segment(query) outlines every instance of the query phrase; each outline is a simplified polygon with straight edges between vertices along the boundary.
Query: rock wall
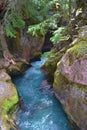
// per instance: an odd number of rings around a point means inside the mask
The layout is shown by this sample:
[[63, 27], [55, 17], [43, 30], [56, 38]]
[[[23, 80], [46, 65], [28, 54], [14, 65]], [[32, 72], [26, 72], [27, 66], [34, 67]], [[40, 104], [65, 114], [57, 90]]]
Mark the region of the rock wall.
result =
[[31, 36], [32, 35], [27, 36], [30, 38], [26, 38], [26, 35], [25, 38], [25, 42], [23, 42], [23, 52], [24, 58], [28, 61], [31, 59], [35, 58], [42, 55], [40, 54], [43, 52], [41, 52], [43, 44], [44, 44], [44, 37], [40, 37], [36, 38]]
[[13, 38], [7, 39], [8, 46], [10, 51], [11, 51], [11, 53], [15, 55], [16, 58], [20, 58], [19, 57], [26, 59], [29, 63], [30, 59], [31, 59], [35, 57], [37, 57], [41, 55], [42, 48], [44, 43], [44, 37], [41, 36], [37, 38], [32, 36], [31, 35], [27, 33], [27, 29], [26, 28], [22, 30], [18, 30], [18, 34], [16, 38]]
[[6, 70], [0, 70], [0, 130], [9, 130], [11, 129], [16, 130], [17, 128], [14, 122], [11, 117], [11, 114], [10, 113], [14, 106], [18, 103], [19, 99], [18, 98], [18, 94], [16, 89], [14, 85], [11, 81], [11, 79], [9, 75], [4, 71]]
[[54, 79], [54, 83], [53, 85], [55, 93], [56, 96], [63, 106], [64, 109], [68, 116], [71, 121], [75, 123], [78, 127], [78, 129], [76, 128], [75, 130], [81, 129], [82, 130], [87, 130], [87, 28], [86, 26], [81, 28], [80, 33], [77, 40], [75, 40], [74, 45], [69, 49], [67, 51], [62, 58], [57, 64], [57, 69], [55, 73]]
[[56, 55], [53, 56], [51, 53], [51, 55], [46, 62], [41, 68], [42, 72], [46, 74], [48, 78], [48, 81], [51, 83], [53, 83], [54, 79], [54, 72], [56, 71], [56, 67], [57, 63], [61, 58], [63, 56], [59, 55], [54, 56]]
[[[64, 49], [63, 47], [62, 50], [57, 50], [57, 47], [50, 56], [46, 62], [41, 68], [43, 72], [47, 74], [48, 78], [48, 79], [52, 84], [53, 82], [53, 86], [55, 94], [55, 95], [57, 98], [61, 103], [73, 126], [74, 128], [74, 130], [87, 130], [87, 26], [82, 26], [78, 31], [78, 35], [74, 38], [73, 42], [68, 44], [68, 50], [64, 45]], [[67, 51], [65, 50], [67, 49]]]

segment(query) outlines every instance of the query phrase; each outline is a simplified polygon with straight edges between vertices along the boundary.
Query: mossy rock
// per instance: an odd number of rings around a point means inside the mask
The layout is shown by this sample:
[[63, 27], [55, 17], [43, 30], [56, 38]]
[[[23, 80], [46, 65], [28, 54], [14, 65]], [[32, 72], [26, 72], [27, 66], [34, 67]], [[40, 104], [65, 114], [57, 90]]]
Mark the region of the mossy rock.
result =
[[10, 113], [14, 108], [15, 104], [16, 106], [19, 100], [18, 94], [16, 88], [12, 82], [10, 76], [3, 70], [1, 71], [0, 72], [0, 107], [1, 105], [0, 110], [0, 126], [1, 130], [10, 130], [11, 127], [16, 128], [16, 127], [13, 120], [12, 119]]
[[76, 61], [75, 60], [80, 58], [84, 56], [86, 53], [87, 55], [87, 40], [85, 38], [84, 40], [82, 39], [78, 42], [71, 48], [67, 51], [69, 55], [70, 59], [70, 65], [74, 62], [72, 61]]
[[10, 82], [11, 81], [11, 77], [7, 74], [5, 70], [3, 69], [4, 70], [0, 70], [0, 74], [1, 72], [0, 77], [0, 81], [6, 82]]
[[61, 59], [57, 64], [57, 69], [55, 73], [54, 80], [53, 89], [54, 87], [55, 94], [56, 96], [63, 106], [63, 107], [69, 118], [71, 120], [82, 130], [86, 130], [87, 126], [87, 77], [86, 79], [87, 75], [87, 40], [85, 39], [80, 39], [74, 46], [67, 50], [67, 51]]
[[24, 60], [25, 61], [20, 61], [16, 62], [16, 64], [15, 65], [11, 65], [7, 68], [6, 69], [7, 73], [12, 76], [23, 74], [28, 67], [29, 67], [29, 63], [28, 62]]
[[41, 54], [41, 51], [37, 51], [33, 53], [33, 57], [36, 57], [41, 56], [42, 52]]
[[82, 129], [80, 130], [86, 130], [87, 126], [87, 108], [86, 110], [87, 106], [87, 86], [80, 84], [74, 83], [66, 79], [66, 77], [65, 77], [57, 70], [55, 73], [53, 88], [54, 88], [55, 94], [57, 98], [61, 103], [65, 111], [69, 118], [71, 123], [75, 125], [73, 126], [76, 127], [75, 129], [77, 130], [76, 128], [78, 128], [78, 130]]
[[53, 83], [54, 79], [54, 73], [56, 69], [58, 61], [60, 60], [62, 56], [60, 55], [55, 56], [54, 54], [51, 54], [49, 58], [48, 56], [48, 60], [46, 62], [41, 68], [42, 71], [45, 72], [45, 73], [48, 77], [48, 81], [51, 83]]

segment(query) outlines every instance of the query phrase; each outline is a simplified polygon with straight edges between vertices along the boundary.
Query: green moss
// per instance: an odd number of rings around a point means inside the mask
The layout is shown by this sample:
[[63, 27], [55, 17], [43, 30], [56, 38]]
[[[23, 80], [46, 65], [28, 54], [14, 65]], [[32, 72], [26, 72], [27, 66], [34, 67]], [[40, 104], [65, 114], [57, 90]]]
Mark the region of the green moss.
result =
[[42, 54], [42, 57], [47, 57], [48, 59], [51, 54], [51, 51], [47, 52], [46, 52]]
[[17, 92], [15, 95], [9, 98], [8, 97], [4, 99], [3, 100], [2, 106], [3, 110], [3, 112], [7, 112], [5, 113], [9, 112], [9, 110], [13, 108], [14, 105], [18, 103], [18, 97]]
[[22, 62], [18, 62], [17, 65], [18, 70], [20, 71], [23, 65], [23, 63]]
[[[87, 40], [85, 39], [81, 39], [81, 40], [66, 52], [65, 57], [63, 57], [62, 61], [58, 62], [57, 67], [58, 65], [58, 67], [55, 73], [54, 77], [54, 81], [53, 85], [55, 93], [58, 96], [55, 96], [59, 99], [63, 106], [65, 111], [66, 111], [67, 115], [70, 115], [70, 118], [74, 120], [77, 125], [81, 127], [80, 125], [82, 122], [85, 126], [87, 123], [85, 120], [87, 117], [85, 114], [86, 112], [86, 108], [87, 102], [86, 97], [87, 89], [87, 85], [79, 84], [81, 83], [71, 82], [70, 80], [66, 74], [65, 73], [67, 72], [63, 73], [63, 68], [62, 64], [67, 66], [72, 63], [75, 63], [75, 61], [80, 59], [84, 60], [85, 56], [86, 58], [87, 52]], [[79, 72], [78, 75], [79, 76], [81, 77], [81, 75], [79, 75]], [[78, 72], [78, 70], [74, 70], [76, 71]], [[84, 126], [83, 126], [83, 127], [87, 128]], [[65, 65], [64, 63], [65, 61]]]
[[24, 65], [28, 65], [30, 64], [26, 61], [21, 61], [16, 64], [16, 65], [19, 69], [21, 72], [21, 70]]
[[87, 40], [82, 40], [79, 42], [70, 49], [69, 50], [68, 52], [72, 55], [74, 55], [75, 59], [77, 59], [83, 56], [83, 55], [87, 53]]
[[54, 81], [53, 86], [56, 91], [58, 91], [58, 88], [59, 90], [62, 86], [64, 90], [65, 89], [66, 89], [68, 82], [69, 81], [65, 78], [67, 77], [64, 77], [57, 69], [54, 75]]
[[57, 88], [59, 83], [60, 85], [60, 81], [59, 74], [60, 74], [58, 70], [57, 70], [54, 75], [54, 81], [53, 85], [55, 88], [56, 90], [56, 86]]
[[8, 67], [10, 68], [6, 68], [6, 72], [11, 76], [22, 74], [23, 74], [25, 70], [29, 67], [29, 63], [27, 61], [23, 60], [18, 62], [17, 61], [16, 65], [12, 65]]
[[1, 117], [3, 120], [2, 125], [4, 129], [5, 126], [6, 130], [10, 130], [10, 128], [16, 128], [16, 127], [13, 120], [11, 116], [12, 112], [16, 109], [12, 108], [18, 103], [18, 97], [17, 92], [14, 92], [15, 95], [14, 95], [10, 97], [5, 97], [2, 102], [1, 107], [1, 114], [0, 112]]
[[[73, 119], [77, 125], [77, 126], [81, 126], [79, 125], [83, 116], [83, 113], [87, 111], [85, 110], [84, 110], [82, 106], [84, 106], [81, 104], [86, 104], [86, 100], [87, 101], [85, 96], [87, 92], [87, 89], [85, 85], [75, 83], [71, 82], [68, 81], [59, 71], [58, 69], [55, 73], [54, 82], [53, 86], [54, 88], [55, 93], [57, 94], [57, 98], [59, 99], [62, 104], [64, 108], [64, 111], [68, 114], [66, 115], [70, 116], [70, 119]], [[74, 102], [72, 102], [72, 99], [70, 103], [70, 98], [72, 98]], [[87, 117], [85, 114], [84, 117], [84, 118]], [[74, 106], [72, 109], [72, 105]], [[68, 101], [69, 99], [69, 103]]]
[[50, 57], [45, 64], [45, 67], [47, 70], [48, 79], [52, 84], [54, 80], [54, 73], [56, 70], [57, 66], [57, 62], [60, 60], [61, 56], [53, 56], [55, 57]]
[[17, 91], [14, 85], [11, 80], [10, 76], [3, 70], [1, 73], [0, 78], [0, 85], [1, 85], [0, 87], [1, 91], [3, 87], [2, 95], [1, 93], [0, 96], [0, 106], [1, 104], [0, 109], [0, 120], [2, 120], [1, 124], [0, 124], [2, 128], [6, 130], [10, 130], [12, 128], [16, 128], [14, 122], [12, 118], [12, 113], [17, 109], [18, 105], [17, 102], [18, 104], [19, 99]]
[[56, 53], [54, 49], [51, 50], [47, 52], [44, 52], [42, 55], [42, 57], [46, 57], [46, 58], [50, 59], [51, 56]]
[[37, 57], [41, 55], [42, 53], [40, 51], [36, 51], [33, 53], [33, 57]]

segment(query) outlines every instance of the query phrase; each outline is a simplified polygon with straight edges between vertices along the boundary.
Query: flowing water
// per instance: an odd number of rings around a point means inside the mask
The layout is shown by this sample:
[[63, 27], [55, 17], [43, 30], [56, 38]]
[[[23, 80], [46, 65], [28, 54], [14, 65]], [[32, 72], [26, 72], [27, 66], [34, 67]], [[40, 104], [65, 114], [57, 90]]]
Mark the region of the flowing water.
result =
[[[41, 89], [42, 84], [46, 81], [46, 76], [40, 71], [40, 67], [45, 61], [45, 59], [41, 59], [41, 61], [37, 61], [32, 63], [32, 67], [27, 70], [23, 76], [20, 76], [13, 79], [13, 80], [17, 87], [19, 94], [22, 98], [23, 101], [22, 102], [21, 108], [17, 113], [17, 123], [19, 126], [21, 130], [71, 130], [71, 127], [65, 114], [61, 106], [61, 105], [55, 97], [53, 93], [53, 90], [51, 89], [43, 89], [43, 86]], [[49, 85], [47, 85], [48, 87], [49, 88]]]

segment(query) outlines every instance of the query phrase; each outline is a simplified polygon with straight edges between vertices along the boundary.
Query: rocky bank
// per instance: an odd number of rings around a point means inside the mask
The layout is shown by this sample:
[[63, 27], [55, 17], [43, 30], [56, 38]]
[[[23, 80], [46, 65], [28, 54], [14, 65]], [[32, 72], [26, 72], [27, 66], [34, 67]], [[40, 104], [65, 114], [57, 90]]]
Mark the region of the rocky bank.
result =
[[16, 130], [17, 128], [11, 116], [11, 112], [14, 107], [15, 109], [15, 107], [17, 104], [19, 100], [18, 95], [16, 88], [12, 82], [10, 77], [6, 72], [5, 70], [0, 70], [0, 129], [3, 130], [11, 130], [9, 129], [13, 128], [13, 130]]
[[[53, 86], [55, 94], [55, 95], [57, 98], [61, 103], [65, 111], [74, 127], [74, 130], [86, 130], [87, 128], [87, 26], [84, 26], [80, 28], [79, 33], [76, 39], [74, 39], [69, 48], [66, 52], [62, 57], [60, 60], [60, 57], [58, 61], [58, 59], [55, 55], [55, 57], [50, 57], [52, 62], [53, 63], [49, 62], [49, 58], [48, 60], [42, 68], [43, 69], [45, 70], [49, 80], [49, 76], [51, 72], [52, 78], [54, 78], [53, 82]], [[54, 62], [55, 60], [53, 59], [57, 59], [56, 62]], [[56, 67], [56, 72], [55, 70]], [[57, 65], [56, 63], [57, 61]]]
[[[17, 38], [7, 38], [7, 40], [8, 48], [13, 57], [14, 62], [15, 60], [14, 64], [11, 63], [3, 57], [3, 51], [1, 45], [0, 48], [0, 105], [3, 107], [0, 107], [0, 130], [18, 130], [17, 125], [15, 125], [14, 120], [11, 115], [18, 107], [19, 98], [15, 85], [12, 83], [11, 78], [12, 76], [16, 76], [24, 73], [26, 69], [30, 66], [30, 60], [33, 60], [40, 59], [40, 58], [42, 51], [43, 46], [46, 50], [46, 47], [44, 45], [44, 43], [45, 37], [39, 36], [41, 37], [36, 38], [28, 34], [27, 33], [26, 29], [22, 30], [18, 30], [18, 33]], [[51, 48], [50, 47], [48, 43], [47, 49]], [[15, 108], [14, 110], [15, 106], [17, 106], [16, 109]], [[46, 44], [46, 41], [45, 43]], [[44, 49], [43, 50], [44, 52]]]

